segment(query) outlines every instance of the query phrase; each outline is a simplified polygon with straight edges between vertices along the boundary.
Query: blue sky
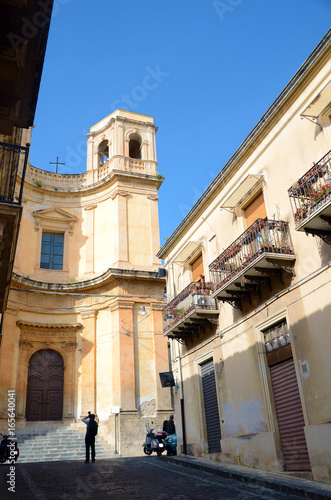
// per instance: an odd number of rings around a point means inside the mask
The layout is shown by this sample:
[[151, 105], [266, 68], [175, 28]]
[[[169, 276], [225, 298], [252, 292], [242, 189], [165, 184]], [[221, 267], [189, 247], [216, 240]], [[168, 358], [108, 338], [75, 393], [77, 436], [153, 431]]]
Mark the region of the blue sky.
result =
[[[142, 0], [99, 0], [93, 3], [89, 0], [54, 0], [54, 7], [31, 144], [30, 163], [38, 168], [55, 171], [49, 161], [66, 161], [66, 166], [58, 168], [60, 173], [80, 173], [86, 170], [86, 134], [90, 127], [119, 108], [153, 116], [159, 129], [157, 134], [158, 170], [166, 178], [159, 192], [160, 244], [164, 243], [231, 156], [329, 29], [331, 14], [331, 0]], [[149, 89], [144, 88], [144, 77], [151, 72], [157, 72], [157, 84]]]

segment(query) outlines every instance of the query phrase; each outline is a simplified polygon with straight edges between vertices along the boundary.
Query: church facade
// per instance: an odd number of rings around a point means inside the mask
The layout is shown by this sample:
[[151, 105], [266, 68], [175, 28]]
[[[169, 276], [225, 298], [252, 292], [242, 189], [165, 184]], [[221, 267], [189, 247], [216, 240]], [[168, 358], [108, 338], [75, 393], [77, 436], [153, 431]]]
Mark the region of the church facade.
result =
[[91, 128], [87, 141], [87, 170], [84, 174], [68, 175], [46, 172], [28, 164], [23, 197], [23, 212], [7, 309], [4, 315], [0, 356], [1, 424], [6, 429], [7, 415], [6, 391], [15, 391], [17, 427], [22, 428], [34, 422], [55, 422], [64, 425], [77, 421], [89, 411], [97, 414], [103, 435], [114, 444], [114, 421], [117, 414], [119, 451], [123, 454], [140, 453], [147, 422], [159, 426], [171, 411], [170, 389], [161, 387], [159, 373], [169, 370], [167, 340], [163, 337], [162, 320], [162, 306], [165, 282], [156, 254], [159, 249], [158, 191], [163, 179], [157, 172], [155, 137], [156, 128], [152, 117], [125, 111], [117, 110]]

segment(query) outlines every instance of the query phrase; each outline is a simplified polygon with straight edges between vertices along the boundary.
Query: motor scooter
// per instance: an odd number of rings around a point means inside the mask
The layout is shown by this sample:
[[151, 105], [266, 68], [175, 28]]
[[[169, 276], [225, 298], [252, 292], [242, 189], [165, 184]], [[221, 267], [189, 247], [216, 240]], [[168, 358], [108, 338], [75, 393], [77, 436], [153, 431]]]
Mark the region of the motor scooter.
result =
[[7, 435], [3, 435], [3, 438], [0, 445], [0, 463], [4, 463], [7, 461], [11, 464], [12, 464], [17, 461], [17, 460], [19, 456], [19, 449], [17, 445], [17, 438], [15, 437], [8, 437]]
[[143, 450], [146, 455], [150, 455], [154, 452], [156, 452], [157, 456], [161, 456], [164, 451], [165, 451], [165, 447], [163, 441], [166, 437], [167, 433], [163, 431], [158, 431], [156, 435], [153, 431], [153, 428], [147, 428], [146, 442], [143, 445]]
[[167, 451], [167, 455], [177, 455], [177, 434], [175, 433], [173, 434], [167, 434], [166, 438], [163, 441], [164, 447], [165, 445], [165, 450]]

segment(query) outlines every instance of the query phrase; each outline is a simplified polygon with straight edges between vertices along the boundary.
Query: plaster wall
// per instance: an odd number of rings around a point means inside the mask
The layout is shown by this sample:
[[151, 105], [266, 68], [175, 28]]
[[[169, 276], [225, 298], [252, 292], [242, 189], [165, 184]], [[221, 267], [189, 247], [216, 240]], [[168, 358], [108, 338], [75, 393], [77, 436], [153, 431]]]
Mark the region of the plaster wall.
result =
[[[159, 254], [165, 259], [165, 266], [168, 272], [167, 289], [170, 300], [192, 281], [191, 261], [201, 252], [203, 257], [205, 280], [211, 279], [208, 266], [246, 229], [243, 209], [259, 190], [263, 192], [268, 218], [288, 222], [295, 255], [295, 275], [283, 272], [282, 281], [271, 278], [271, 291], [261, 290], [261, 298], [251, 297], [251, 305], [243, 304], [241, 311], [226, 303], [219, 302], [218, 330], [220, 337], [209, 341], [206, 335], [178, 347], [178, 354], [173, 347], [175, 377], [180, 378], [178, 355], [181, 356], [183, 389], [175, 392], [175, 408], [180, 413], [180, 398], [184, 398], [186, 418], [186, 436], [189, 454], [202, 455], [208, 450], [202, 394], [199, 390], [199, 373], [193, 369], [209, 349], [213, 356], [217, 345], [221, 353], [222, 365], [215, 368], [221, 428], [221, 453], [211, 458], [233, 463], [240, 461], [243, 465], [274, 471], [282, 471], [284, 466], [269, 370], [267, 363], [262, 330], [264, 325], [286, 318], [290, 331], [291, 344], [305, 424], [305, 432], [313, 476], [317, 480], [330, 482], [329, 426], [330, 420], [330, 398], [329, 381], [331, 377], [328, 355], [330, 348], [329, 322], [330, 314], [330, 276], [331, 246], [313, 237], [296, 230], [288, 192], [289, 188], [331, 149], [329, 129], [321, 121], [314, 123], [300, 115], [331, 79], [331, 60], [325, 56], [322, 62], [293, 93], [287, 105], [278, 109], [273, 121], [264, 127], [264, 134], [238, 155], [231, 168], [223, 173], [216, 189], [211, 186], [197, 203], [191, 216], [174, 233]], [[261, 175], [259, 183], [238, 198], [232, 207], [228, 199], [235, 196], [247, 175]], [[180, 257], [187, 244], [197, 244], [185, 262]], [[178, 429], [179, 444], [183, 439], [182, 429]]]

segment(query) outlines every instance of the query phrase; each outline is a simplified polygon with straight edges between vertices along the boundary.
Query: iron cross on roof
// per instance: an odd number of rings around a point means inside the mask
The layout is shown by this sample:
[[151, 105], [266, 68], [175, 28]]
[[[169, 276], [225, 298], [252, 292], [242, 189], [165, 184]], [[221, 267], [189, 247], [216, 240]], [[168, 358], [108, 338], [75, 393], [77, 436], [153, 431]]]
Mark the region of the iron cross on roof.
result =
[[58, 173], [58, 165], [65, 165], [65, 161], [64, 163], [59, 162], [59, 157], [55, 157], [57, 158], [56, 162], [48, 162], [51, 164], [55, 164], [56, 166], [56, 173]]

